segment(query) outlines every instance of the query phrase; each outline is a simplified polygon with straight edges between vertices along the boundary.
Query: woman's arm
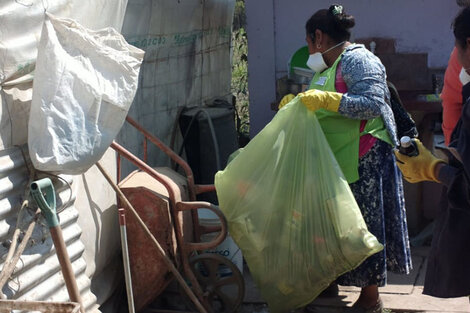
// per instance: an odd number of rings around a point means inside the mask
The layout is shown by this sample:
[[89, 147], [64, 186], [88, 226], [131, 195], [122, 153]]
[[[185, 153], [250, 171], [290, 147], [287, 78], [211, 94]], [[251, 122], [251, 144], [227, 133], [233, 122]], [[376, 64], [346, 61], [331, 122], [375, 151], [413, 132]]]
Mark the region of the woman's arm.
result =
[[462, 67], [458, 62], [456, 48], [453, 49], [447, 68], [445, 72], [443, 89], [441, 95], [443, 111], [443, 119], [442, 128], [445, 138], [446, 145], [449, 145], [451, 139], [451, 135], [460, 117], [462, 109], [462, 85], [459, 79], [460, 71]]
[[441, 183], [447, 186], [450, 186], [459, 172], [460, 170], [454, 167], [444, 163], [441, 163], [436, 166], [435, 170], [435, 174], [438, 178]]
[[[455, 130], [456, 140], [451, 143], [449, 159], [450, 164], [446, 164], [443, 160], [438, 159], [418, 141], [416, 141], [419, 153], [419, 156], [410, 157], [402, 155], [396, 151], [397, 164], [408, 181], [415, 182], [430, 180], [440, 182], [449, 187], [456, 188], [460, 190], [470, 190], [470, 99], [465, 104], [460, 120]], [[470, 83], [463, 88], [465, 89], [470, 88]]]
[[[455, 141], [451, 142], [450, 149], [452, 149], [454, 157], [458, 160], [459, 166], [454, 167], [450, 165], [443, 166], [437, 169], [440, 181], [449, 186], [455, 181], [457, 181], [463, 177], [470, 177], [470, 99], [467, 99], [466, 103], [464, 104], [461, 116], [455, 130]], [[470, 93], [470, 83], [462, 87], [462, 94], [466, 95]]]
[[344, 80], [348, 88], [348, 92], [343, 95], [338, 112], [343, 115], [355, 119], [372, 119], [381, 115], [384, 106], [388, 106], [386, 99], [389, 99], [389, 93], [386, 81], [386, 77], [385, 68], [377, 57], [364, 48], [357, 48], [345, 52], [341, 61], [341, 72]]

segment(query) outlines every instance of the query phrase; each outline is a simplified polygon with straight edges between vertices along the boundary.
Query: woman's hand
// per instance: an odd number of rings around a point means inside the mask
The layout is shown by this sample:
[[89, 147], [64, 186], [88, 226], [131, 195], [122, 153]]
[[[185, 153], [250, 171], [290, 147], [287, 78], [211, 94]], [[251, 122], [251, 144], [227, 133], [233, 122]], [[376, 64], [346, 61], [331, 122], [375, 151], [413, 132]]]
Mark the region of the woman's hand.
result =
[[299, 94], [301, 102], [310, 110], [313, 111], [320, 109], [325, 109], [330, 111], [337, 112], [340, 104], [341, 99], [343, 95], [341, 93], [333, 92], [322, 91], [314, 89], [312, 89], [305, 92]]
[[293, 99], [295, 98], [295, 95], [293, 94], [288, 94], [284, 96], [281, 100], [278, 106], [278, 109], [281, 109], [283, 107]]
[[438, 178], [440, 166], [441, 164], [445, 164], [444, 160], [436, 158], [429, 150], [425, 148], [423, 144], [417, 139], [415, 139], [416, 144], [418, 149], [419, 155], [411, 157], [402, 154], [397, 150], [394, 151], [397, 160], [397, 164], [406, 180], [411, 183], [415, 183], [423, 181], [429, 181], [440, 182]]

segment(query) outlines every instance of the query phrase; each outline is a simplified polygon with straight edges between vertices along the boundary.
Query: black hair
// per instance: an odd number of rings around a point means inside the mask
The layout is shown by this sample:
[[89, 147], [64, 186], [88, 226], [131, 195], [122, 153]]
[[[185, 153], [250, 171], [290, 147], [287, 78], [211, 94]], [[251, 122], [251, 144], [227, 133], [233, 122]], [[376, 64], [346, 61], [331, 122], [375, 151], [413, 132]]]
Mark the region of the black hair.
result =
[[455, 19], [454, 20], [452, 25], [453, 29], [453, 32], [456, 40], [462, 48], [466, 48], [467, 44], [467, 38], [470, 38], [470, 7], [465, 7], [467, 8], [462, 9]]
[[310, 17], [306, 24], [306, 31], [308, 36], [314, 41], [315, 30], [317, 29], [329, 35], [336, 43], [349, 40], [351, 35], [349, 29], [355, 26], [355, 20], [353, 16], [345, 13], [341, 5], [333, 4], [327, 9], [323, 9], [318, 11]]

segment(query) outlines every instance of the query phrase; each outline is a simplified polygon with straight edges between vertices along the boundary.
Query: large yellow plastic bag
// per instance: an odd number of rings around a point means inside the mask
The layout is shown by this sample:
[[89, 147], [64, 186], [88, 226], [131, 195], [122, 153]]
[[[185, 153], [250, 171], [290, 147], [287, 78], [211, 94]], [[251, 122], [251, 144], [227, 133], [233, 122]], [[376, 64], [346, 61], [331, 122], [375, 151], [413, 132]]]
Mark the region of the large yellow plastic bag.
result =
[[230, 234], [241, 249], [255, 281], [272, 312], [284, 312], [308, 304], [324, 289], [340, 275], [355, 268], [370, 255], [384, 248], [368, 230], [353, 195], [327, 142], [315, 115], [304, 107], [297, 97], [296, 98], [277, 113], [273, 120], [221, 171], [216, 174], [215, 183], [220, 207], [228, 221]]

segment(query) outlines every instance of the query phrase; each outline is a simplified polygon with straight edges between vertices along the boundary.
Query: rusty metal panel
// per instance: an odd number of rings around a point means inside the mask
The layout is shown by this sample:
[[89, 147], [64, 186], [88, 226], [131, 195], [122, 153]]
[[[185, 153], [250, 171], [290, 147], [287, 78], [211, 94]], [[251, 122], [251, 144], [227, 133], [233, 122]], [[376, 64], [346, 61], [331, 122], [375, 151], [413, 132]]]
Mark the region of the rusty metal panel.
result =
[[[175, 232], [173, 228], [173, 222], [168, 199], [168, 192], [163, 185], [145, 172], [134, 171], [120, 183], [120, 188], [166, 253], [177, 265], [178, 262], [176, 256], [178, 252]], [[136, 310], [138, 311], [154, 300], [167, 286], [173, 278], [161, 255], [154, 246], [150, 244], [146, 235], [131, 214], [126, 214], [130, 263]], [[177, 173], [167, 168], [155, 168], [156, 171], [170, 179], [176, 198], [180, 201], [188, 200], [188, 189], [186, 180]], [[190, 212], [185, 212], [179, 216], [181, 225], [192, 225]], [[191, 240], [192, 228], [187, 229], [186, 240]]]
[[[67, 302], [69, 299], [58, 261], [48, 228], [44, 220], [40, 219], [33, 231], [31, 239], [17, 264], [14, 272], [2, 290], [8, 299], [15, 300]], [[22, 197], [27, 186], [29, 175], [20, 148], [11, 148], [0, 152], [0, 243], [0, 268], [3, 268], [8, 249], [11, 243], [12, 235], [17, 224], [17, 219]], [[74, 206], [75, 196], [73, 192], [73, 177], [64, 175], [62, 180], [53, 177], [57, 195], [57, 209], [63, 207], [59, 215], [60, 223], [63, 231], [63, 235], [76, 277], [78, 286], [82, 296], [87, 312], [98, 312], [96, 298], [90, 290], [90, 280], [85, 273], [87, 265], [83, 257], [84, 245], [80, 240], [82, 231], [77, 222], [79, 213]], [[32, 211], [25, 211], [22, 222], [23, 228], [29, 222], [32, 216]]]

